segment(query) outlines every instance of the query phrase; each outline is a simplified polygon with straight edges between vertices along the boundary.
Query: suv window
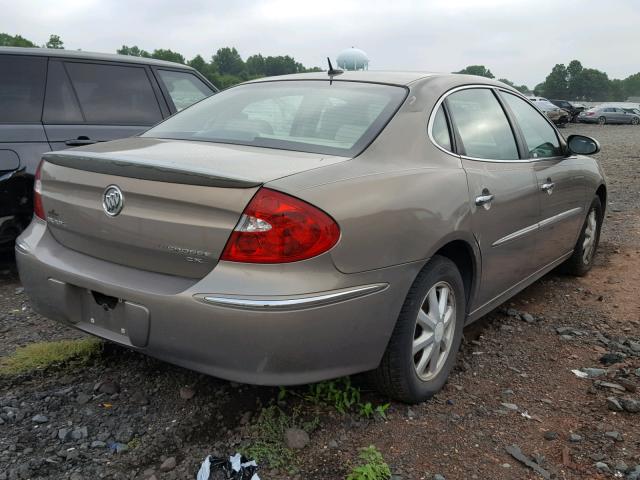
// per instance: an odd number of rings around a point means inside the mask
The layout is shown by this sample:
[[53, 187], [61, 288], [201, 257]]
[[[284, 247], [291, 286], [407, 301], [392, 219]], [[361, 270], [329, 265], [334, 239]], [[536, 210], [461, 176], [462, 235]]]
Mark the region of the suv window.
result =
[[451, 139], [446, 117], [442, 105], [441, 105], [436, 113], [432, 127], [432, 136], [435, 142], [440, 146], [446, 150], [452, 151]]
[[0, 55], [0, 123], [27, 123], [40, 122], [41, 118], [46, 68], [46, 59], [41, 57], [10, 55]]
[[58, 61], [50, 61], [48, 70], [44, 112], [43, 115], [43, 122], [47, 124], [63, 123], [82, 123], [84, 119], [66, 72], [62, 63]]
[[521, 130], [525, 140], [530, 158], [545, 158], [558, 156], [562, 154], [562, 150], [556, 133], [553, 128], [538, 111], [522, 99], [512, 94], [505, 92], [501, 94], [512, 111]]
[[476, 158], [502, 160], [513, 160], [519, 158], [518, 152], [514, 136], [506, 116], [494, 94], [490, 89], [480, 88], [462, 90], [449, 95], [446, 100], [451, 115], [460, 135], [464, 147], [465, 155]]
[[137, 125], [151, 125], [162, 119], [161, 112], [150, 82], [144, 67], [136, 67], [115, 65], [68, 62], [65, 66], [69, 75], [86, 121], [89, 123], [106, 124]]
[[165, 70], [158, 69], [158, 73], [168, 92], [177, 111], [181, 110], [215, 93], [203, 82], [195, 75], [191, 73]]

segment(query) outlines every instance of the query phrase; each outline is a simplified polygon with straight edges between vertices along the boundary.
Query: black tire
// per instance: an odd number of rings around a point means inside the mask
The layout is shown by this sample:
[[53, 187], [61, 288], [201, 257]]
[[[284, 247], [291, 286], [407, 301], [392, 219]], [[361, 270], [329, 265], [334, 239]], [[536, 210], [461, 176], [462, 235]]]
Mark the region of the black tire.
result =
[[[599, 197], [595, 195], [587, 214], [577, 242], [572, 255], [562, 266], [562, 271], [568, 274], [578, 276], [584, 276], [591, 268], [593, 264], [593, 259], [596, 253], [598, 247], [603, 217], [603, 210]], [[586, 255], [584, 246], [587, 235], [587, 230], [589, 227], [589, 221], [592, 211], [595, 215], [595, 220], [596, 224], [595, 231], [593, 235], [593, 242], [590, 254]]]
[[606, 117], [602, 116], [601, 115], [598, 119], [598, 124], [603, 125], [607, 124], [606, 123]]
[[[435, 255], [417, 276], [407, 295], [385, 353], [379, 367], [369, 375], [376, 388], [382, 393], [396, 400], [408, 403], [418, 403], [426, 400], [443, 388], [454, 362], [461, 343], [466, 310], [465, 290], [462, 278], [455, 264], [447, 258]], [[432, 378], [426, 381], [418, 376], [413, 347], [415, 336], [418, 331], [417, 324], [418, 315], [428, 294], [432, 288], [442, 288], [437, 285], [450, 286], [453, 293], [451, 305], [455, 305], [455, 318], [451, 318], [453, 332], [442, 334], [442, 328], [439, 334], [442, 339], [438, 344], [446, 343], [450, 337], [451, 343], [446, 356], [441, 360], [442, 364]], [[434, 338], [438, 338], [434, 329]]]
[[634, 125], [638, 125], [640, 123], [640, 119], [637, 117], [633, 117], [631, 121], [631, 124]]

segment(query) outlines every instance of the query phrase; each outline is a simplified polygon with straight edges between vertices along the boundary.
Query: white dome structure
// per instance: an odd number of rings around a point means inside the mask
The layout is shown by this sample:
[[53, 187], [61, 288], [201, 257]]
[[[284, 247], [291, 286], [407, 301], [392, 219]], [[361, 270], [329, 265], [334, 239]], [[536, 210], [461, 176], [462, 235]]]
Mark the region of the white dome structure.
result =
[[369, 59], [366, 53], [363, 51], [354, 47], [341, 51], [336, 59], [338, 67], [345, 70], [368, 70]]

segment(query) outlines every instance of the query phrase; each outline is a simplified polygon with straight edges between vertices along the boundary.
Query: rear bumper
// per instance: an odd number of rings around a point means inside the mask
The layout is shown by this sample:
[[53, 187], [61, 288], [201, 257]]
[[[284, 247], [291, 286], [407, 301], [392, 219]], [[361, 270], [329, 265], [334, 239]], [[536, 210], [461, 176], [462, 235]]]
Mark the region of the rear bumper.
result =
[[[49, 234], [44, 222], [35, 220], [17, 241], [16, 254], [21, 279], [35, 309], [47, 317], [175, 364], [215, 376], [239, 382], [266, 385], [284, 385], [308, 383], [373, 369], [379, 364], [407, 291], [424, 261], [357, 274], [343, 274], [337, 271], [327, 255], [304, 262], [285, 265], [251, 265], [220, 262], [209, 275], [198, 281], [139, 270], [103, 261], [65, 248]], [[99, 306], [92, 291], [120, 299], [116, 306], [107, 311]]]
[[593, 117], [579, 116], [578, 118], [577, 116], [577, 121], [580, 123], [598, 123], [598, 117]]

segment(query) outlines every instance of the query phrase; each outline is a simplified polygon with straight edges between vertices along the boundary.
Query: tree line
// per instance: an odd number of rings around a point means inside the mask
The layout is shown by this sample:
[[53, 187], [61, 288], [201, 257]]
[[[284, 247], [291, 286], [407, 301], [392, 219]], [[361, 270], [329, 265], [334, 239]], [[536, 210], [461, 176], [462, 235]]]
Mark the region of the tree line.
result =
[[[200, 54], [188, 60], [181, 54], [170, 49], [158, 49], [148, 51], [135, 46], [124, 45], [115, 53], [165, 60], [185, 64], [195, 68], [219, 88], [225, 88], [243, 81], [261, 77], [323, 70], [317, 67], [307, 68], [289, 55], [279, 56], [266, 56], [255, 54], [243, 59], [234, 47], [221, 47], [207, 60]], [[606, 73], [593, 68], [586, 68], [577, 60], [572, 60], [568, 65], [556, 64], [544, 80], [531, 90], [525, 85], [516, 85], [505, 77], [498, 80], [513, 87], [523, 93], [557, 99], [592, 101], [623, 101], [632, 96], [640, 96], [640, 72], [623, 79], [610, 79]], [[0, 34], [0, 46], [30, 47], [35, 48], [40, 46], [19, 35]], [[485, 76], [494, 79], [494, 74], [485, 65], [470, 65], [455, 73]], [[65, 45], [59, 35], [50, 35], [49, 40], [41, 47], [62, 49]]]
[[[624, 101], [630, 97], [640, 96], [640, 72], [629, 76], [624, 79], [610, 79], [606, 73], [596, 69], [583, 67], [580, 61], [573, 60], [566, 66], [562, 64], [556, 64], [543, 82], [536, 85], [532, 91], [525, 85], [518, 86], [507, 79], [501, 77], [499, 81], [507, 84], [526, 94], [532, 94], [548, 98], [581, 101]], [[455, 73], [483, 76], [489, 78], [495, 78], [492, 72], [485, 65], [471, 65]]]
[[[156, 49], [152, 51], [148, 51], [135, 46], [124, 45], [115, 53], [164, 60], [188, 65], [199, 71], [215, 85], [220, 89], [251, 79], [270, 76], [318, 71], [323, 71], [319, 67], [307, 68], [289, 55], [279, 56], [264, 56], [260, 54], [254, 54], [243, 60], [235, 47], [220, 47], [208, 62], [200, 53], [188, 61], [182, 54], [169, 49]], [[4, 33], [0, 33], [0, 46], [30, 47], [35, 48], [40, 46], [18, 34], [14, 36]], [[64, 43], [58, 35], [50, 35], [49, 41], [40, 47], [47, 48], [64, 48]]]

